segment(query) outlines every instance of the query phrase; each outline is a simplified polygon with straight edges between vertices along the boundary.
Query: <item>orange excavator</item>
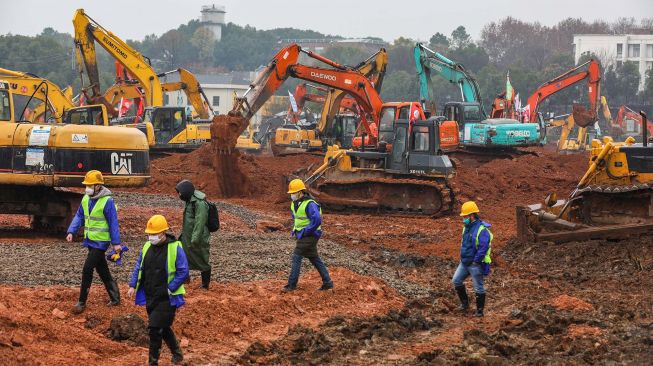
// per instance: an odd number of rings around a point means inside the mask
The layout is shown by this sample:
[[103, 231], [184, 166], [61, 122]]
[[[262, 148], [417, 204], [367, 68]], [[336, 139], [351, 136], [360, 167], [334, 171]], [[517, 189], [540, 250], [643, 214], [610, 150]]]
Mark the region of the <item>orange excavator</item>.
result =
[[[343, 91], [355, 100], [360, 109], [360, 125], [363, 132], [360, 151], [343, 150], [334, 145], [328, 148], [324, 164], [307, 179], [311, 193], [320, 197], [320, 201], [329, 207], [435, 215], [451, 211], [453, 204], [453, 193], [448, 184], [448, 180], [455, 173], [451, 162], [442, 152], [440, 144], [440, 122], [434, 119], [424, 120], [420, 102], [411, 102], [404, 119], [395, 119], [393, 113], [392, 124], [382, 118], [382, 112], [397, 111], [400, 103], [384, 104], [373, 84], [364, 74], [302, 48], [294, 43], [280, 50], [237, 102], [228, 115], [215, 116], [211, 127], [212, 145], [215, 155], [214, 165], [220, 190], [225, 197], [246, 194], [243, 190], [248, 186], [247, 179], [239, 169], [235, 146], [237, 137], [248, 127], [249, 120], [270, 96], [290, 77], [301, 79]], [[298, 62], [301, 53], [331, 67], [308, 66]], [[389, 127], [392, 133], [387, 138], [380, 133]], [[458, 129], [454, 122], [453, 129], [457, 137]]]
[[523, 116], [523, 122], [536, 122], [538, 119], [538, 113], [539, 107], [544, 100], [558, 92], [574, 85], [584, 80], [587, 80], [588, 92], [588, 97], [591, 108], [587, 109], [579, 104], [574, 104], [572, 113], [574, 117], [575, 124], [581, 127], [589, 126], [598, 120], [598, 112], [600, 105], [600, 65], [597, 60], [591, 59], [585, 63], [574, 68], [553, 79], [550, 80], [541, 85], [528, 99], [527, 103], [524, 107]]
[[[623, 104], [618, 111], [617, 116], [612, 125], [613, 136], [620, 136], [624, 139], [630, 136], [634, 137], [637, 140], [641, 141], [642, 131], [642, 116]], [[647, 124], [648, 132], [648, 136], [653, 136], [653, 124]]]

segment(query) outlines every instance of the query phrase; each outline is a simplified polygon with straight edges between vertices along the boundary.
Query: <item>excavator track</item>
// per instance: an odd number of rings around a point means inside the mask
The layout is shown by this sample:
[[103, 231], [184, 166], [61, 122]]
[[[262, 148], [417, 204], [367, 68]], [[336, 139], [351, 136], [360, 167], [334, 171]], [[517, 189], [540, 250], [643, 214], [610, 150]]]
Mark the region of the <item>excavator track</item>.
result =
[[310, 188], [311, 193], [317, 197], [321, 204], [331, 208], [352, 211], [362, 211], [403, 215], [426, 215], [435, 217], [445, 215], [452, 211], [454, 203], [454, 195], [445, 178], [429, 179], [422, 179], [369, 177], [350, 180], [327, 180], [317, 184], [316, 188]]

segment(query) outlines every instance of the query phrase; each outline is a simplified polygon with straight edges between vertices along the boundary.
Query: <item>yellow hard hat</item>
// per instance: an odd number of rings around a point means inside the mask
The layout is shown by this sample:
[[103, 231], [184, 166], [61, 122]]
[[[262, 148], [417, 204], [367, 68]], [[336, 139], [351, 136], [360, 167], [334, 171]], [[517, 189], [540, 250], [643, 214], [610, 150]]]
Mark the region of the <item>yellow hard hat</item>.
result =
[[289, 184], [288, 192], [286, 193], [290, 194], [298, 192], [306, 189], [304, 182], [300, 179], [293, 179]]
[[148, 221], [146, 226], [145, 233], [150, 234], [158, 234], [169, 230], [169, 227], [167, 221], [164, 216], [160, 215], [153, 215]]
[[97, 170], [91, 170], [86, 173], [84, 181], [82, 183], [83, 185], [87, 185], [104, 184], [104, 181], [103, 176], [101, 172]]
[[477, 205], [474, 201], [468, 201], [462, 204], [460, 216], [466, 216], [475, 213], [479, 213], [480, 211]]

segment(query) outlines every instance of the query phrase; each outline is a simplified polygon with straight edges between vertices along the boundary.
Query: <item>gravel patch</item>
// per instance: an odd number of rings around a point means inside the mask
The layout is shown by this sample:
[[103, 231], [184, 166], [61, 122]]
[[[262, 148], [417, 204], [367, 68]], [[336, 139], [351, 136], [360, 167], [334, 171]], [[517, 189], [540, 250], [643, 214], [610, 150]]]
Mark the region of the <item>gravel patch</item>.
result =
[[[290, 268], [290, 259], [295, 243], [288, 235], [279, 233], [261, 234], [242, 234], [218, 232], [212, 236], [211, 257], [213, 268], [213, 278], [221, 282], [242, 282], [275, 278], [285, 278]], [[81, 280], [81, 270], [87, 251], [77, 243], [55, 242], [51, 244], [0, 244], [0, 284], [39, 285], [59, 285], [78, 286]], [[319, 244], [320, 255], [328, 266], [344, 267], [362, 275], [380, 278], [406, 297], [417, 297], [427, 295], [430, 289], [420, 285], [401, 279], [393, 266], [381, 264], [364, 257], [365, 253], [344, 246], [328, 240], [322, 240]], [[130, 247], [122, 266], [110, 264], [110, 269], [114, 277], [121, 283], [128, 282], [142, 243], [136, 244], [141, 238], [127, 237], [125, 241]], [[306, 259], [302, 268], [303, 273], [314, 269]], [[333, 278], [336, 285], [339, 279]], [[191, 272], [192, 277], [199, 274]], [[96, 274], [95, 281], [100, 281]]]

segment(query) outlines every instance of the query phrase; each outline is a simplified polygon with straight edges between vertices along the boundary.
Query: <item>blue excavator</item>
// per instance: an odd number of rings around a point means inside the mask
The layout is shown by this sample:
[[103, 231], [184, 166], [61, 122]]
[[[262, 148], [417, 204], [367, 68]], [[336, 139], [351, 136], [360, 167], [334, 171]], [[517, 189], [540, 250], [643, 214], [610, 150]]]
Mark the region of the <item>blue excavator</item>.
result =
[[[420, 87], [420, 100], [425, 111], [429, 111], [434, 116], [436, 112], [436, 106], [431, 77], [434, 73], [456, 85], [460, 88], [462, 102], [447, 102], [444, 107], [444, 118], [449, 121], [456, 121], [460, 128], [460, 143], [463, 148], [492, 152], [488, 150], [505, 150], [543, 144], [546, 136], [544, 122], [541, 118], [535, 123], [521, 123], [515, 119], [505, 118], [489, 118], [483, 105], [480, 89], [475, 79], [467, 72], [462, 64], [453, 61], [439, 53], [429, 49], [421, 43], [417, 43], [414, 49], [414, 56]], [[491, 116], [498, 115], [492, 111]]]

